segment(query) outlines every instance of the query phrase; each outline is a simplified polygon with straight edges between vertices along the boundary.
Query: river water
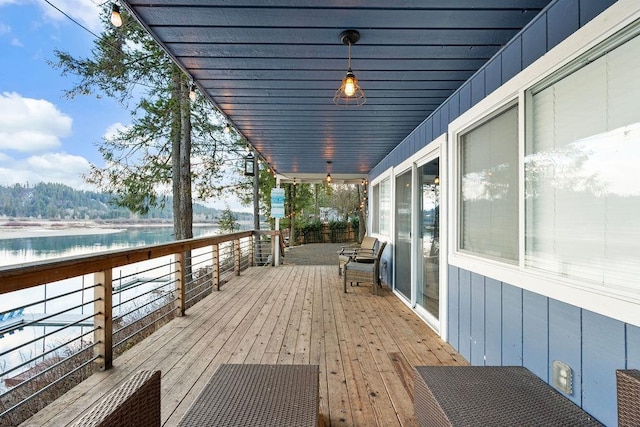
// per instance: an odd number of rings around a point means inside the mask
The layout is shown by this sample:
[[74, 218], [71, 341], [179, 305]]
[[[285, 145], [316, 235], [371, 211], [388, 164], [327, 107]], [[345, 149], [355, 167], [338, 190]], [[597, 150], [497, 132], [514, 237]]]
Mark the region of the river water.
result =
[[[0, 266], [4, 266], [64, 257], [68, 257], [132, 247], [164, 243], [173, 241], [173, 227], [138, 227], [120, 230], [107, 230], [95, 229], [95, 234], [90, 230], [84, 230], [78, 235], [51, 235], [43, 237], [19, 237], [0, 240]], [[2, 377], [10, 377], [16, 373], [15, 371], [6, 376], [1, 374], [25, 360], [43, 353], [51, 343], [39, 338], [53, 330], [51, 326], [31, 326], [8, 334], [0, 335], [0, 394], [6, 390]], [[40, 286], [7, 294], [0, 294], [0, 312], [13, 309], [51, 296], [72, 289], [82, 289], [85, 284], [84, 278], [80, 277], [60, 282], [56, 285]], [[53, 301], [48, 306], [44, 304], [25, 309], [23, 313], [54, 313], [59, 309]], [[194, 227], [194, 237], [202, 237], [218, 234], [219, 230], [215, 225]], [[35, 341], [27, 347], [2, 355], [15, 346], [29, 341]], [[93, 291], [84, 291], [73, 295], [78, 298], [82, 298]], [[71, 327], [64, 335], [77, 333], [80, 328]], [[114, 280], [123, 272], [114, 270]], [[136, 292], [146, 292], [144, 285]], [[55, 234], [64, 234], [66, 230], [60, 230]], [[158, 263], [168, 263], [165, 259]]]

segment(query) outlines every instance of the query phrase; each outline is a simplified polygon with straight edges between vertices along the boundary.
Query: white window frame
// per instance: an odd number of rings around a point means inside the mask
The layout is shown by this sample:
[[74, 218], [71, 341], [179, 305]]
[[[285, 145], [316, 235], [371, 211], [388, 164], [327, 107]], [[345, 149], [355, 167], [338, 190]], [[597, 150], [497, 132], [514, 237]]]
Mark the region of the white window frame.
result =
[[[379, 232], [375, 233], [372, 231], [370, 235], [386, 241], [391, 238], [394, 225], [393, 214], [393, 198], [394, 194], [393, 189], [393, 172], [394, 168], [389, 168], [370, 182], [370, 190], [373, 194], [373, 186], [382, 184], [380, 183], [388, 178], [389, 180], [389, 186], [391, 206], [391, 210], [389, 213], [389, 228], [388, 233], [382, 233], [378, 223], [378, 228]], [[369, 197], [369, 212], [373, 212], [373, 209], [378, 209], [378, 222], [380, 217], [379, 210], [379, 206], [375, 207], [373, 203], [373, 197]], [[373, 215], [369, 215], [370, 221], [369, 230], [373, 230]]]
[[[529, 114], [525, 100], [529, 89], [554, 76], [577, 59], [640, 19], [640, 4], [635, 0], [620, 0], [542, 57], [451, 123], [449, 127], [449, 141], [447, 154], [450, 161], [448, 171], [448, 181], [455, 184], [448, 187], [449, 212], [449, 242], [456, 242], [450, 245], [448, 255], [449, 264], [576, 306], [640, 327], [640, 292], [619, 289], [581, 282], [538, 270], [529, 269], [524, 266], [525, 242], [524, 175], [525, 117]], [[519, 184], [519, 261], [516, 266], [458, 251], [457, 244], [460, 231], [458, 202], [460, 164], [457, 149], [460, 134], [518, 102], [519, 142], [518, 152]]]

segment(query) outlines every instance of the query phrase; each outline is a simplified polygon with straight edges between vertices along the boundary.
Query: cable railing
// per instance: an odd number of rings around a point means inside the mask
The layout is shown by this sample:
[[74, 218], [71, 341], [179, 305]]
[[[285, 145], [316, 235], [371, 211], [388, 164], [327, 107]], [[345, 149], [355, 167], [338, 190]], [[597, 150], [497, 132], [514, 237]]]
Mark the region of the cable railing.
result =
[[[245, 231], [229, 234], [48, 261], [0, 267], [0, 292], [3, 303], [0, 313], [0, 425], [18, 424], [96, 371], [110, 368], [115, 358], [175, 317], [184, 315], [187, 309], [214, 292], [251, 266], [273, 265], [274, 237], [279, 232], [267, 231]], [[6, 301], [15, 302], [15, 306], [6, 308]]]

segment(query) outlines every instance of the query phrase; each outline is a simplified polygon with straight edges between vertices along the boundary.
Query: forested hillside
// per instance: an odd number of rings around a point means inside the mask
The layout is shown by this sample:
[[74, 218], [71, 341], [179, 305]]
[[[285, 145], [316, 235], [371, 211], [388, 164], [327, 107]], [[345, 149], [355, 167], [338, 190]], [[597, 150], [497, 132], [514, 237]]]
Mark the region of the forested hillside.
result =
[[[96, 192], [76, 190], [63, 184], [47, 183], [40, 183], [34, 186], [16, 184], [10, 187], [0, 186], [0, 215], [15, 218], [68, 219], [78, 220], [141, 219], [172, 219], [171, 198], [167, 199], [165, 209], [152, 209], [148, 214], [143, 216], [132, 214], [125, 208], [119, 207], [110, 203], [111, 195]], [[216, 220], [222, 211], [199, 204], [194, 204], [193, 208], [195, 221]], [[238, 214], [241, 220], [246, 219], [244, 214]]]

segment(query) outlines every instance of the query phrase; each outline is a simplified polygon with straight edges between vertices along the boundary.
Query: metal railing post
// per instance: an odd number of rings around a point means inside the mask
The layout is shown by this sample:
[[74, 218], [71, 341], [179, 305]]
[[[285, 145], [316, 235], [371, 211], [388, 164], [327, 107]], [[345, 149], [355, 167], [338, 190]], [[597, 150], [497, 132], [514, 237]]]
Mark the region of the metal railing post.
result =
[[113, 306], [112, 301], [113, 292], [112, 273], [112, 269], [108, 269], [94, 273], [94, 280], [95, 286], [94, 291], [95, 303], [94, 301], [95, 324], [94, 341], [95, 345], [94, 350], [94, 354], [99, 357], [96, 361], [101, 362], [100, 369], [105, 370], [112, 368], [113, 358], [113, 323], [112, 310]]
[[177, 266], [175, 273], [175, 286], [177, 297], [175, 303], [175, 307], [178, 311], [178, 316], [184, 316], [186, 309], [186, 294], [185, 259], [184, 253], [181, 252], [174, 255], [175, 262]]
[[219, 244], [213, 244], [212, 247], [213, 266], [212, 277], [212, 291], [215, 285], [217, 291], [221, 290], [220, 289], [220, 259], [219, 255], [220, 255]]

